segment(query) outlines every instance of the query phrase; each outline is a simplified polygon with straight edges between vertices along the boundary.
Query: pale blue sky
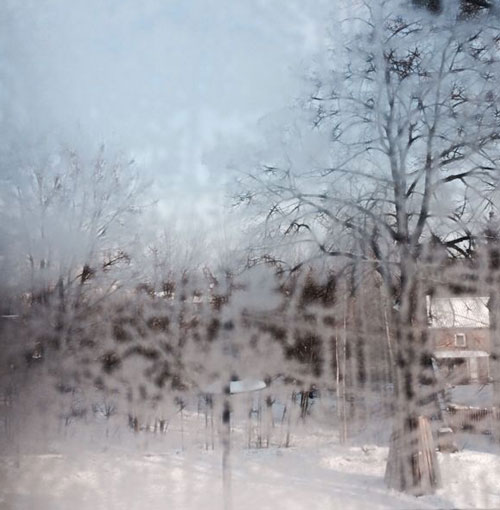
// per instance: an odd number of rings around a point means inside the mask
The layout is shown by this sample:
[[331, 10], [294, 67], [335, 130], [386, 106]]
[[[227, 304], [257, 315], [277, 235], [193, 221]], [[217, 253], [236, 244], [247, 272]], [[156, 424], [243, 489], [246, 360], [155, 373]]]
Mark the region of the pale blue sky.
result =
[[0, 144], [2, 150], [14, 143], [24, 148], [61, 143], [88, 147], [105, 142], [133, 153], [141, 167], [158, 181], [156, 192], [166, 206], [180, 210], [187, 205], [206, 212], [206, 206], [219, 202], [223, 167], [208, 171], [202, 164], [203, 154], [225, 137], [253, 131], [258, 118], [288, 105], [300, 94], [302, 69], [320, 45], [330, 1], [322, 0], [304, 3], [300, 0], [52, 0], [4, 0], [4, 8], [0, 16], [0, 125], [6, 136]]

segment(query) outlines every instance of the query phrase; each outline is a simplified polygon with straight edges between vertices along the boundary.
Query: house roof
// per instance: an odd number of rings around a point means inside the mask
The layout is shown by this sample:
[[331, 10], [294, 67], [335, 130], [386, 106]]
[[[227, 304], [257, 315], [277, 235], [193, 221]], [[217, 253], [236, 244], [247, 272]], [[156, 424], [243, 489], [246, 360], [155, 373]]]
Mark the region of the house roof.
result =
[[427, 306], [431, 328], [489, 328], [489, 322], [488, 297], [465, 297], [428, 297]]

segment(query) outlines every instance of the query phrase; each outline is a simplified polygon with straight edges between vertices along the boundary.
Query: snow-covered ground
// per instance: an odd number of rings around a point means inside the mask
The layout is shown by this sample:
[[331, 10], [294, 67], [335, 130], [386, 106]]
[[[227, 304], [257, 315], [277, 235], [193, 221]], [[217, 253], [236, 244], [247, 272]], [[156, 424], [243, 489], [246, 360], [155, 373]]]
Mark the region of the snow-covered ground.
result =
[[[386, 490], [383, 479], [387, 448], [373, 445], [339, 445], [336, 436], [325, 428], [317, 428], [313, 434], [308, 426], [295, 429], [290, 448], [247, 449], [236, 446], [231, 453], [233, 509], [341, 509], [424, 508], [500, 508], [500, 456], [485, 450], [465, 449], [455, 454], [438, 454], [443, 476], [443, 486], [435, 495], [417, 498]], [[141, 434], [135, 438], [131, 435], [130, 440], [105, 447], [81, 449], [73, 436], [71, 449], [61, 444], [51, 447], [52, 453], [5, 455], [0, 458], [0, 508], [11, 510], [159, 510], [216, 509], [223, 508], [223, 498], [220, 448], [205, 450], [202, 446], [193, 444], [184, 449], [174, 448], [161, 436]]]

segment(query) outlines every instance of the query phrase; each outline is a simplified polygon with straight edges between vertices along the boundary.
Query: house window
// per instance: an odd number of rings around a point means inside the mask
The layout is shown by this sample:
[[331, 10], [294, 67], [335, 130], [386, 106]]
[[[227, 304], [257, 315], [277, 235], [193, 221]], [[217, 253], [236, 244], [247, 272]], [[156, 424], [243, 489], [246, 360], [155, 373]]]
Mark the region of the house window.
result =
[[462, 333], [458, 333], [460, 334], [455, 334], [455, 346], [460, 347], [465, 347], [466, 345], [466, 335]]

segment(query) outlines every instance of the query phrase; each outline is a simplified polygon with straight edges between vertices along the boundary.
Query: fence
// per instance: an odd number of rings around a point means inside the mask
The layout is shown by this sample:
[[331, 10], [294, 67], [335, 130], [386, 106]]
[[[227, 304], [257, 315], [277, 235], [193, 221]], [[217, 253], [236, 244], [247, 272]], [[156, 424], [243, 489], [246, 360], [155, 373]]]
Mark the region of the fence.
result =
[[450, 404], [447, 408], [449, 425], [454, 431], [465, 430], [478, 433], [489, 434], [493, 433], [494, 427], [500, 425], [500, 410], [492, 407], [488, 408], [482, 408], [467, 406], [462, 406], [454, 404]]

